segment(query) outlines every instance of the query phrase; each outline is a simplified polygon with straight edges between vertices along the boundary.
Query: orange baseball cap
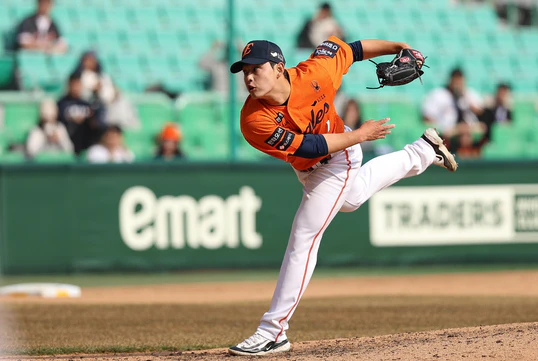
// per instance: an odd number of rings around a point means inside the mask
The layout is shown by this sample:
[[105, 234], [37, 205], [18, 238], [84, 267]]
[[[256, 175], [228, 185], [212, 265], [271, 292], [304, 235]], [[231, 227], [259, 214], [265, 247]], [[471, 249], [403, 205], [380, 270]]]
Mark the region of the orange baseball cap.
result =
[[181, 133], [179, 129], [175, 126], [170, 125], [164, 127], [161, 133], [161, 139], [164, 140], [168, 140], [178, 142], [181, 138]]

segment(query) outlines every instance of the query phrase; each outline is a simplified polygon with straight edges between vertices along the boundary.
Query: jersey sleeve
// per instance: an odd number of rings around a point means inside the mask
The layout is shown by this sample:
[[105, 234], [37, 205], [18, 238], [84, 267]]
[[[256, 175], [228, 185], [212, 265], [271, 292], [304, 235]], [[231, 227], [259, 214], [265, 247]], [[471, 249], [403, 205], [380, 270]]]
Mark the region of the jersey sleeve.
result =
[[317, 62], [327, 71], [331, 78], [335, 89], [339, 88], [341, 84], [343, 75], [346, 74], [349, 68], [353, 63], [354, 59], [352, 49], [348, 44], [334, 36], [331, 37], [316, 47], [310, 58]]
[[297, 133], [276, 125], [272, 119], [266, 119], [258, 117], [256, 120], [248, 122], [242, 123], [241, 130], [248, 143], [255, 148], [273, 157], [289, 162], [288, 157], [294, 154], [303, 141], [304, 135]]

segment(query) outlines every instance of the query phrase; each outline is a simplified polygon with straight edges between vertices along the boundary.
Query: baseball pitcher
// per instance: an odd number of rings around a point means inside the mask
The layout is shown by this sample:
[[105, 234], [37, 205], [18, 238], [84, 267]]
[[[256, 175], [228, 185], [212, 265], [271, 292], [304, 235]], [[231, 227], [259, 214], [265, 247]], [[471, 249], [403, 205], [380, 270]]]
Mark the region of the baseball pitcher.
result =
[[303, 187], [303, 197], [296, 214], [270, 308], [263, 316], [255, 333], [228, 351], [235, 355], [260, 355], [287, 351], [291, 348], [286, 333], [289, 322], [312, 276], [316, 263], [319, 246], [324, 232], [338, 212], [351, 212], [357, 209], [375, 193], [404, 178], [422, 174], [432, 163], [454, 172], [458, 165], [433, 128], [427, 129], [421, 137], [401, 150], [378, 157], [362, 165], [361, 142], [385, 138], [396, 125], [388, 123], [390, 119], [369, 120], [356, 130], [348, 129], [335, 110], [333, 100], [345, 74], [353, 63], [387, 54], [397, 54], [392, 62], [378, 65], [377, 72], [381, 85], [402, 85], [422, 75], [423, 55], [404, 43], [379, 40], [365, 40], [347, 43], [335, 37], [331, 37], [316, 48], [309, 58], [295, 67], [286, 69], [283, 53], [276, 44], [263, 40], [249, 41], [242, 52], [242, 59], [231, 66], [231, 73], [243, 72], [244, 83], [249, 93], [241, 112], [240, 126], [245, 139], [256, 149], [290, 163]]

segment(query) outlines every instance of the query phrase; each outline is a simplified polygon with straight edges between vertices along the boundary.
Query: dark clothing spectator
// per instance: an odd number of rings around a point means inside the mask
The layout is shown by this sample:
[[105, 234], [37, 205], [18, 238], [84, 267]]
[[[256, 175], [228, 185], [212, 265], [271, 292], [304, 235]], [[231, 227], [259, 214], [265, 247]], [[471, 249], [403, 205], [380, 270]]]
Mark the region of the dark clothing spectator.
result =
[[493, 104], [485, 109], [481, 117], [481, 121], [485, 124], [486, 130], [482, 142], [485, 143], [490, 141], [492, 128], [496, 124], [511, 123], [512, 119], [512, 113], [509, 105], [510, 101], [509, 100], [511, 91], [509, 86], [506, 84], [499, 84], [497, 88]]
[[99, 138], [94, 130], [91, 126], [92, 119], [92, 112], [91, 105], [87, 102], [77, 97], [67, 94], [58, 101], [59, 117], [59, 121], [64, 124], [74, 145], [75, 153], [78, 154], [96, 142]]
[[533, 7], [536, 6], [536, 3], [533, 4], [533, 0], [496, 0], [494, 6], [495, 4], [495, 9], [500, 20], [503, 22], [513, 26], [529, 26], [533, 25], [532, 23], [533, 11]]
[[50, 16], [50, 12], [52, 5], [52, 0], [38, 0], [36, 13], [22, 20], [17, 27], [17, 32], [16, 36], [17, 48], [21, 49], [34, 50], [52, 53], [64, 53], [67, 49], [67, 45], [63, 38], [57, 25]]
[[511, 110], [506, 108], [502, 105], [495, 105], [494, 107], [485, 109], [482, 118], [482, 122], [484, 122], [486, 126], [486, 131], [484, 135], [485, 140], [488, 141], [491, 139], [491, 132], [492, 128], [495, 124], [504, 123], [510, 123], [512, 120], [512, 114]]
[[100, 139], [103, 132], [106, 126], [95, 117], [91, 104], [82, 99], [82, 85], [79, 73], [75, 73], [70, 76], [68, 86], [68, 93], [58, 101], [59, 119], [66, 127], [75, 148], [75, 153], [78, 155], [81, 151], [86, 149], [90, 146], [97, 143]]

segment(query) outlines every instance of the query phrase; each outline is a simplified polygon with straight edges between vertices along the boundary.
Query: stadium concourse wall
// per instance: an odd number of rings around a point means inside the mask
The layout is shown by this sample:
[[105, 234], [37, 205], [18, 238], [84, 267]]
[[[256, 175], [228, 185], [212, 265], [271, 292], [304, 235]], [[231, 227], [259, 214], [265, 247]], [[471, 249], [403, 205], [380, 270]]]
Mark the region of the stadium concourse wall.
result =
[[[3, 274], [18, 274], [129, 271], [149, 271], [278, 267], [285, 249], [293, 217], [301, 199], [301, 187], [289, 165], [269, 162], [254, 164], [149, 164], [94, 166], [78, 164], [62, 165], [5, 165], [0, 168], [0, 268]], [[466, 162], [454, 175], [434, 166], [419, 177], [407, 179], [377, 195], [355, 212], [339, 214], [325, 233], [318, 259], [320, 266], [386, 265], [536, 262], [538, 253], [538, 168], [531, 162]]]

